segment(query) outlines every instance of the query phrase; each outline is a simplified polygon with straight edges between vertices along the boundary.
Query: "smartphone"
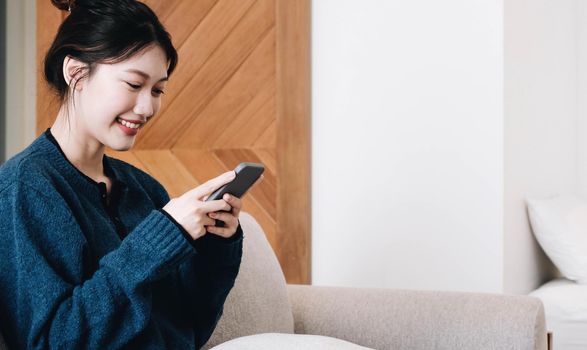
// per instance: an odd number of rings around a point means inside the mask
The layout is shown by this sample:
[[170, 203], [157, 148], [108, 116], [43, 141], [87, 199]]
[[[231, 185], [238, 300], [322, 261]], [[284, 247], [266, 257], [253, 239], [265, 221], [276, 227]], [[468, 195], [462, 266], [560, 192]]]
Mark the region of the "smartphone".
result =
[[[264, 164], [256, 163], [242, 162], [235, 169], [236, 177], [230, 182], [219, 188], [210, 195], [206, 200], [207, 201], [222, 199], [225, 193], [227, 193], [236, 197], [241, 198], [261, 175], [264, 171]], [[216, 220], [216, 226], [220, 227], [224, 227], [224, 222], [220, 220]]]

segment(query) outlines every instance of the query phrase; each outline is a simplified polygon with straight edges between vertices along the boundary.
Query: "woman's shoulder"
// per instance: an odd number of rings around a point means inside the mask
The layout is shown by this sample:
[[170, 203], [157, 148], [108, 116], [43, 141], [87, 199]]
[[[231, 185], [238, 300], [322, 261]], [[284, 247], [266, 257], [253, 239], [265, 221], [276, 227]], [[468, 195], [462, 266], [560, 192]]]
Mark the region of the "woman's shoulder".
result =
[[47, 181], [49, 182], [52, 165], [50, 160], [37, 149], [31, 145], [9, 159], [0, 166], [0, 191], [14, 184], [22, 184], [32, 186], [30, 187], [44, 188]]

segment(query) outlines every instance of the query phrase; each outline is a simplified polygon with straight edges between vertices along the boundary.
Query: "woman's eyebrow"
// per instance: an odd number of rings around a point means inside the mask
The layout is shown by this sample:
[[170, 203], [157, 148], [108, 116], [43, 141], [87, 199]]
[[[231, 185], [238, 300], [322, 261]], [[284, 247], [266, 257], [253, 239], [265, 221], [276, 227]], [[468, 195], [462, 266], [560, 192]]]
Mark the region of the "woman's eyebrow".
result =
[[[127, 72], [134, 73], [140, 75], [144, 78], [148, 80], [150, 77], [150, 75], [145, 72], [142, 71], [137, 69], [129, 69], [125, 71]], [[163, 81], [167, 81], [169, 77], [165, 77], [158, 80], [158, 82]]]

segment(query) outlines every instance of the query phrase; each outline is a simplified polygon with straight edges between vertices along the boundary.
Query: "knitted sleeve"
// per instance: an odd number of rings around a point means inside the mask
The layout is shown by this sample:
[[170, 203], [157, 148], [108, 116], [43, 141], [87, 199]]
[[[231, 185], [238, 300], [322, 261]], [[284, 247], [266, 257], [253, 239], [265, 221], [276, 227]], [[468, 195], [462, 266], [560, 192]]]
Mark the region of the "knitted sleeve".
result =
[[159, 211], [153, 210], [122, 242], [120, 246], [100, 259], [98, 268], [92, 276], [84, 280], [81, 261], [88, 244], [65, 202], [59, 195], [50, 191], [42, 192], [27, 185], [17, 182], [4, 188], [0, 193], [0, 257], [0, 300], [2, 319], [9, 324], [2, 324], [3, 330], [7, 327], [18, 348], [37, 349], [62, 348], [119, 348], [135, 337], [150, 322], [152, 293], [150, 283], [176, 270], [180, 265], [194, 255], [195, 250], [186, 240], [174, 224]]

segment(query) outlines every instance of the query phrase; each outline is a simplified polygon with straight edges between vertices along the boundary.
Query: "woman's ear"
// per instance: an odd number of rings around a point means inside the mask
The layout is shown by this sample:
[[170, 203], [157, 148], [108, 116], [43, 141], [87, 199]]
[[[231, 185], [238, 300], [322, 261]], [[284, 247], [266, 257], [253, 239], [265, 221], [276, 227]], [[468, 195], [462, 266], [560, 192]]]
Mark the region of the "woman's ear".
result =
[[84, 63], [70, 56], [66, 56], [63, 62], [63, 73], [65, 81], [68, 86], [77, 88], [75, 90], [82, 90], [82, 84], [80, 80], [82, 76], [83, 71], [87, 68], [87, 64]]

